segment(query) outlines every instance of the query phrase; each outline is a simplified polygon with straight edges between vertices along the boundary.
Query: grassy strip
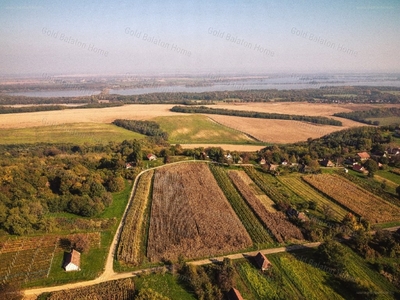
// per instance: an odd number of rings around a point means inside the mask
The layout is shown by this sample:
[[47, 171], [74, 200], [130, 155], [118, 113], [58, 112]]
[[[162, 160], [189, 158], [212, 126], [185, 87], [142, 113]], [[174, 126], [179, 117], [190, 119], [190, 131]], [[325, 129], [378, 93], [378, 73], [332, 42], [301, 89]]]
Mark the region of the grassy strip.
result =
[[284, 184], [295, 193], [297, 194], [305, 200], [308, 201], [312, 200], [317, 202], [319, 205], [317, 208], [320, 213], [323, 214], [321, 207], [324, 205], [328, 205], [332, 209], [334, 213], [334, 220], [341, 221], [348, 212], [347, 210], [340, 206], [335, 204], [327, 198], [322, 195], [316, 190], [307, 184], [302, 181], [298, 176], [281, 176], [277, 179]]
[[150, 171], [141, 175], [135, 193], [133, 200], [126, 217], [120, 239], [117, 252], [117, 259], [127, 264], [134, 265], [139, 265], [143, 259], [144, 254], [142, 250], [142, 241], [141, 237], [144, 232], [144, 224], [146, 224], [145, 215], [145, 211], [148, 205], [149, 196], [151, 185], [151, 181], [154, 171]]
[[316, 116], [294, 115], [274, 113], [268, 113], [248, 111], [234, 110], [225, 109], [219, 108], [211, 108], [203, 106], [175, 106], [170, 109], [174, 112], [187, 113], [215, 114], [222, 115], [245, 117], [267, 119], [274, 119], [291, 120], [308, 122], [316, 124], [330, 125], [337, 126], [342, 126], [342, 122], [332, 119], [325, 117]]
[[253, 242], [257, 244], [265, 244], [269, 245], [273, 243], [273, 241], [271, 237], [257, 218], [253, 213], [249, 207], [242, 198], [233, 185], [228, 177], [228, 176], [223, 168], [215, 165], [210, 165], [210, 168], [219, 186], [224, 193], [232, 207], [246, 229], [250, 236]]
[[258, 187], [276, 203], [281, 202], [287, 202], [288, 198], [288, 195], [284, 195], [278, 188], [273, 185], [270, 180], [268, 180], [266, 176], [271, 176], [257, 171], [254, 167], [244, 167], [244, 169], [248, 175]]

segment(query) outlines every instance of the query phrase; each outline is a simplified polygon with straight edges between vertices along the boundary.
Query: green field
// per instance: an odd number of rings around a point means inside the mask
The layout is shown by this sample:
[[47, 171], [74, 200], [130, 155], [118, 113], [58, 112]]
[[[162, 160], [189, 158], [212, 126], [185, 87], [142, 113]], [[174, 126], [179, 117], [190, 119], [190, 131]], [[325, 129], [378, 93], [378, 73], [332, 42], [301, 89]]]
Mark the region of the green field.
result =
[[142, 139], [143, 135], [121, 128], [111, 124], [95, 123], [73, 123], [69, 124], [65, 124], [52, 126], [33, 127], [29, 128], [11, 129], [2, 129], [0, 140], [0, 144], [16, 144], [49, 143], [67, 143], [82, 144], [86, 143], [91, 144], [106, 144], [111, 141], [120, 142], [124, 140]]
[[244, 134], [240, 132], [216, 123], [205, 116], [201, 115], [189, 115], [185, 116], [159, 117], [152, 119], [159, 124], [162, 130], [166, 131], [169, 135], [169, 143], [190, 144], [194, 143], [227, 144], [242, 144], [257, 143], [255, 140], [248, 137]]
[[375, 121], [379, 121], [379, 125], [381, 126], [385, 126], [393, 124], [399, 124], [400, 122], [400, 118], [395, 116], [391, 117], [375, 118], [370, 118], [366, 119], [366, 120], [374, 122]]
[[149, 288], [171, 299], [184, 299], [193, 300], [197, 298], [193, 295], [183, 287], [184, 283], [184, 280], [179, 280], [179, 278], [168, 273], [163, 274], [154, 274], [134, 277], [135, 289], [139, 290]]
[[323, 210], [324, 204], [328, 206], [332, 209], [334, 216], [335, 221], [341, 221], [348, 212], [343, 208], [329, 200], [302, 180], [300, 176], [296, 175], [292, 175], [288, 176], [281, 176], [277, 179], [284, 184], [294, 192], [305, 200], [308, 201], [317, 201], [317, 210], [323, 215]]
[[[344, 258], [346, 264], [347, 280], [361, 283], [368, 288], [367, 292], [359, 287], [351, 290], [340, 281], [336, 276], [335, 271], [331, 271], [315, 260], [314, 255], [315, 250], [309, 250], [299, 251], [292, 254], [288, 253], [271, 254], [267, 256], [272, 265], [272, 269], [263, 274], [250, 262], [242, 260], [235, 263], [236, 270], [240, 276], [244, 285], [240, 287], [246, 295], [248, 299], [374, 299], [376, 298], [364, 298], [363, 295], [373, 295], [377, 297], [376, 299], [394, 299], [396, 289], [392, 284], [376, 271], [372, 269], [371, 265], [352, 251], [352, 250], [346, 247], [346, 254]], [[253, 294], [249, 297], [249, 291]]]

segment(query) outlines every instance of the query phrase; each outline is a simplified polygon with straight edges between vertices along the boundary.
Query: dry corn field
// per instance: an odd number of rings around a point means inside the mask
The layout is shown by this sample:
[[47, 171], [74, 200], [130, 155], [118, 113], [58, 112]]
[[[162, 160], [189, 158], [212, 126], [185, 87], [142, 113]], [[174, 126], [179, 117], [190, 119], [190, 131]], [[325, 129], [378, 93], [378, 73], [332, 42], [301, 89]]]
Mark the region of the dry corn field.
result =
[[261, 203], [265, 207], [267, 211], [274, 213], [278, 211], [274, 207], [275, 204], [266, 194], [262, 192], [260, 188], [255, 184], [247, 174], [245, 171], [239, 170], [235, 170], [236, 174], [243, 180], [243, 182], [247, 184], [251, 192], [258, 198]]
[[128, 210], [121, 235], [117, 253], [117, 259], [127, 264], [136, 265], [140, 265], [143, 255], [142, 246], [142, 238], [145, 233], [143, 232], [145, 228], [145, 212], [148, 202], [151, 185], [151, 181], [154, 171], [150, 171], [141, 175], [137, 185], [135, 193], [133, 197], [132, 202]]
[[154, 174], [153, 194], [147, 253], [148, 258], [152, 261], [159, 261], [163, 259], [169, 259], [176, 260], [181, 253], [186, 258], [193, 258], [218, 255], [249, 247], [252, 243], [248, 234], [239, 219], [235, 214], [206, 164], [200, 163], [187, 163], [158, 169]]
[[314, 175], [304, 176], [303, 179], [308, 183], [350, 210], [366, 219], [372, 223], [380, 223], [393, 221], [400, 219], [400, 208], [389, 203], [352, 183], [344, 179], [334, 175], [324, 174], [320, 174], [318, 175]]
[[299, 228], [289, 222], [281, 212], [272, 213], [266, 210], [259, 200], [253, 193], [247, 184], [243, 181], [238, 173], [234, 171], [229, 172], [229, 176], [234, 184], [248, 204], [253, 210], [266, 227], [270, 230], [271, 233], [279, 243], [292, 239], [302, 240], [304, 238]]

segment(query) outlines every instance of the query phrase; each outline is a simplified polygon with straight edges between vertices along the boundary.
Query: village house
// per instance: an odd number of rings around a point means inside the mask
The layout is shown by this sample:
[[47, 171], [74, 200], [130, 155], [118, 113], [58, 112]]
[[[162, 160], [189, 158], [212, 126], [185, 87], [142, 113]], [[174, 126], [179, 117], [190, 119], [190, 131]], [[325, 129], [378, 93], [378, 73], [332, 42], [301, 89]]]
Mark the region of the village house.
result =
[[131, 163], [126, 163], [126, 166], [125, 164], [126, 169], [128, 169], [133, 168], [133, 164]]
[[147, 159], [150, 161], [156, 160], [157, 159], [156, 155], [150, 153], [150, 154], [147, 155]]
[[264, 271], [272, 267], [272, 265], [268, 259], [267, 259], [265, 255], [260, 252], [258, 252], [254, 259], [257, 266], [259, 268], [263, 271]]
[[63, 267], [67, 272], [72, 271], [80, 271], [80, 256], [81, 256], [80, 252], [77, 251], [73, 249], [70, 253], [66, 252], [67, 253], [64, 253]]
[[228, 300], [244, 300], [244, 298], [243, 298], [238, 290], [232, 287], [229, 291], [227, 295]]
[[325, 159], [320, 162], [321, 166], [326, 167], [334, 167], [335, 165], [331, 160]]
[[400, 148], [387, 148], [387, 153], [392, 156], [393, 155], [395, 156], [400, 154]]
[[266, 160], [263, 158], [261, 158], [260, 163], [259, 161], [260, 165], [265, 165], [266, 164]]
[[361, 161], [365, 161], [369, 159], [370, 159], [370, 155], [366, 152], [359, 152], [361, 153], [357, 153], [357, 159], [358, 157]]
[[358, 164], [354, 164], [353, 166], [353, 170], [360, 173], [365, 173], [367, 172], [365, 168], [362, 166]]

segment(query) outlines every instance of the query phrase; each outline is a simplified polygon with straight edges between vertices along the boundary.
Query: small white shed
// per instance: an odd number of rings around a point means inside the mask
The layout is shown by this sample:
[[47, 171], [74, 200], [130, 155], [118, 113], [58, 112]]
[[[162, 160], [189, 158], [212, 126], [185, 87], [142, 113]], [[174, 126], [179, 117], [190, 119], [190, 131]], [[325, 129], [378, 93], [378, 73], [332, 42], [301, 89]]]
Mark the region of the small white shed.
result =
[[63, 267], [67, 272], [72, 271], [80, 271], [80, 259], [81, 253], [75, 250], [73, 250], [69, 253], [65, 253], [64, 256], [64, 260]]

